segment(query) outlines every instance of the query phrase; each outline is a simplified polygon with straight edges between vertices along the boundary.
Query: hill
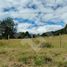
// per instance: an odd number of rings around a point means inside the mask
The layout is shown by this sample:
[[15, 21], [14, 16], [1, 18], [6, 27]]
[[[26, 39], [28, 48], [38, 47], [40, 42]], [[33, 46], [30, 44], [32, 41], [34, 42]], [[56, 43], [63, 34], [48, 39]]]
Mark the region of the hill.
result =
[[61, 34], [62, 35], [63, 34], [67, 34], [67, 23], [66, 26], [62, 29], [55, 31], [47, 32], [42, 34], [41, 36], [49, 36], [54, 35], [55, 36]]

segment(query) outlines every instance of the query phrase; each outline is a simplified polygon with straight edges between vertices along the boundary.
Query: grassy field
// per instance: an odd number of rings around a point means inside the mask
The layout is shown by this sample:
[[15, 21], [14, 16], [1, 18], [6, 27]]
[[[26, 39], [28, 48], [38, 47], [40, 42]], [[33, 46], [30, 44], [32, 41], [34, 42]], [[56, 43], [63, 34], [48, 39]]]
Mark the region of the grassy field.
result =
[[33, 38], [29, 39], [14, 39], [4, 40], [0, 40], [0, 67], [67, 67], [67, 35], [62, 35], [61, 37], [59, 36], [44, 37]]

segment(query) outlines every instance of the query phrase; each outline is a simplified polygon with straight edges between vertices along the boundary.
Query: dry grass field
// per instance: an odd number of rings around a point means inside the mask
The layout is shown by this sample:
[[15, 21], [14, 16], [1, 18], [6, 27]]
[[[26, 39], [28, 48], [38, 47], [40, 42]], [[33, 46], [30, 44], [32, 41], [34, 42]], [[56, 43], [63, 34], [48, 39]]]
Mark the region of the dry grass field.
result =
[[4, 40], [0, 40], [0, 67], [67, 67], [67, 35], [62, 35], [61, 37], [59, 36], [44, 37], [33, 38], [29, 39], [14, 39]]

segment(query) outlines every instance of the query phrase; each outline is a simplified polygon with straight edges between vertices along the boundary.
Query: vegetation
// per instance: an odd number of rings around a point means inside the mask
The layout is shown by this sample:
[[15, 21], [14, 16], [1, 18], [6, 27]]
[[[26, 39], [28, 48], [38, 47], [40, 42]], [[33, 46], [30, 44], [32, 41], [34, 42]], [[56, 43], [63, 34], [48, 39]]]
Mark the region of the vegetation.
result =
[[13, 20], [13, 19], [9, 17], [7, 18], [3, 19], [5, 20], [0, 21], [0, 39], [5, 39], [12, 38], [16, 39], [15, 38], [19, 39], [26, 38], [33, 38], [41, 36], [56, 36], [60, 34], [67, 34], [67, 25], [62, 29], [60, 30], [48, 32], [46, 32], [41, 35], [37, 34], [38, 35], [34, 34], [30, 34], [27, 30], [26, 32], [21, 32], [17, 33], [17, 28], [16, 30], [17, 25]]
[[42, 36], [52, 36], [50, 35], [56, 36], [62, 34], [67, 34], [67, 24], [63, 29], [55, 31], [47, 32], [42, 34]]
[[[0, 43], [0, 67], [67, 67], [67, 26], [66, 24], [65, 28], [61, 29], [62, 30], [48, 32], [44, 33], [41, 35], [30, 34], [30, 33], [26, 31], [25, 33], [23, 32], [19, 32], [18, 34], [16, 30], [17, 24], [14, 23], [13, 19], [8, 17], [9, 18], [3, 19], [5, 20], [0, 21], [0, 40], [1, 38]], [[60, 36], [58, 35], [61, 34]], [[21, 39], [24, 38], [26, 39]]]
[[9, 17], [1, 21], [0, 22], [0, 33], [1, 37], [6, 39], [11, 38], [13, 38], [16, 31], [15, 24], [13, 20], [11, 20], [13, 19]]
[[[16, 39], [2, 40], [4, 39], [0, 40], [0, 67], [67, 67], [67, 40], [66, 42], [67, 38], [67, 35], [62, 35], [61, 38], [62, 36], [62, 41], [61, 41], [62, 43], [60, 48], [60, 40], [59, 36], [42, 37], [32, 38], [28, 39], [30, 38], [26, 39]], [[43, 46], [43, 44], [47, 46], [45, 47], [41, 47], [42, 44]], [[30, 45], [37, 45], [39, 46], [32, 46]], [[51, 47], [46, 45], [49, 45], [47, 44], [51, 45]], [[38, 47], [37, 49], [36, 47], [37, 47]], [[35, 47], [36, 49], [35, 51]]]

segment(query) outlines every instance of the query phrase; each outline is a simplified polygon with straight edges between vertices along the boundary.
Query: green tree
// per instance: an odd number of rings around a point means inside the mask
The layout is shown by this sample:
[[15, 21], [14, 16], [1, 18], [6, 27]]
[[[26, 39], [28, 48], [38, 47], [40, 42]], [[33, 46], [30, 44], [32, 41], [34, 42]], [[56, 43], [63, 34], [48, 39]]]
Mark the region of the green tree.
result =
[[12, 38], [13, 38], [16, 31], [15, 24], [12, 18], [9, 17], [7, 18], [2, 21], [1, 21], [0, 25], [0, 29], [2, 36], [3, 37], [7, 39]]

